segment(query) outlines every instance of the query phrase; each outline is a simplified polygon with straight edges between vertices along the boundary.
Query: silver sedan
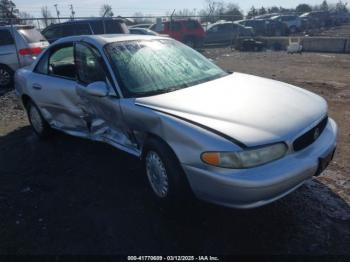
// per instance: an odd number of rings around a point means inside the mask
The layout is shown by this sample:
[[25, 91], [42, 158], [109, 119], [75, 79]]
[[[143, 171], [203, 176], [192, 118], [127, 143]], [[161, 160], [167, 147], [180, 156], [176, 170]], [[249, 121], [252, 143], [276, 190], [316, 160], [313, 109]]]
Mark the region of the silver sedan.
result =
[[240, 73], [227, 73], [192, 49], [176, 41], [164, 37], [131, 35], [97, 35], [64, 38], [51, 45], [32, 66], [17, 71], [15, 78], [16, 90], [25, 108], [34, 131], [41, 138], [47, 138], [54, 129], [76, 136], [104, 142], [138, 157], [143, 161], [150, 186], [156, 199], [165, 204], [184, 201], [193, 194], [200, 199], [234, 208], [252, 208], [267, 204], [284, 196], [296, 189], [313, 176], [321, 173], [332, 159], [335, 150], [338, 129], [335, 122], [327, 116], [327, 104], [324, 99], [308, 91], [285, 83]]

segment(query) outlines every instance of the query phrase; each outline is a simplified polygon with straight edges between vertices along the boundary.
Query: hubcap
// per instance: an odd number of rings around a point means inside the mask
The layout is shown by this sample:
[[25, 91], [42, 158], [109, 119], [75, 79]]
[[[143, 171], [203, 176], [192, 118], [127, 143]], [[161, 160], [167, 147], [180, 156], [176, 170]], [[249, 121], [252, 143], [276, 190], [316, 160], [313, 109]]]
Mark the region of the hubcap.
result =
[[168, 186], [168, 177], [163, 162], [157, 153], [153, 151], [149, 151], [147, 154], [146, 159], [146, 170], [149, 182], [154, 192], [157, 196], [161, 198], [165, 198], [167, 196], [169, 187]]
[[9, 84], [11, 80], [11, 77], [8, 71], [4, 69], [0, 69], [0, 86], [5, 86]]
[[31, 123], [36, 132], [40, 133], [42, 132], [44, 127], [42, 119], [40, 115], [40, 114], [36, 108], [37, 107], [32, 106], [31, 105], [29, 114], [31, 122]]

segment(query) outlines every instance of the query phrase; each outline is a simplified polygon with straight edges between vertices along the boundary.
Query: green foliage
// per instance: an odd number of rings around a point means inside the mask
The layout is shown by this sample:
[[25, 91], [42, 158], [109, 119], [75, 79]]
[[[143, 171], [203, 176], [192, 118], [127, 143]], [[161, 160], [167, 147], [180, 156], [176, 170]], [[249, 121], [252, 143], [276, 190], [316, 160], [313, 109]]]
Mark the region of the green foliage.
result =
[[305, 13], [310, 12], [312, 11], [312, 7], [310, 5], [306, 4], [299, 4], [296, 8], [296, 12], [299, 13]]
[[20, 10], [16, 9], [16, 6], [12, 0], [0, 0], [0, 18], [16, 18], [18, 15]]

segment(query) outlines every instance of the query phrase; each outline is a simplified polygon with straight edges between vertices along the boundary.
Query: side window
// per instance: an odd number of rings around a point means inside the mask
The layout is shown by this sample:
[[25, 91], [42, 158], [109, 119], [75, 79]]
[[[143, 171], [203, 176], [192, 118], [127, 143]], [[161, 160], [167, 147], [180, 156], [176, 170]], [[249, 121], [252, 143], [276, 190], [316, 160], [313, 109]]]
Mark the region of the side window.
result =
[[197, 23], [199, 22], [193, 21], [190, 21], [186, 22], [186, 25], [187, 29], [192, 30], [200, 28], [199, 24]]
[[222, 31], [225, 32], [229, 33], [233, 31], [233, 27], [232, 24], [223, 24], [221, 27]]
[[61, 31], [61, 27], [57, 26], [47, 29], [44, 33], [43, 31], [44, 36], [48, 39], [54, 39], [62, 37]]
[[90, 23], [90, 27], [91, 26], [94, 33], [95, 34], [103, 34], [104, 32], [103, 24], [102, 21], [98, 21], [99, 20], [95, 21], [91, 21]]
[[48, 56], [50, 52], [48, 50], [41, 58], [41, 59], [38, 63], [34, 71], [41, 74], [48, 74]]
[[75, 34], [78, 35], [90, 35], [92, 34], [91, 31], [89, 24], [76, 24], [75, 27]]
[[170, 25], [171, 31], [175, 31], [176, 32], [181, 31], [182, 27], [181, 23], [177, 22], [170, 22]]
[[120, 21], [112, 20], [105, 20], [104, 23], [105, 23], [106, 31], [107, 34], [115, 34], [126, 33], [124, 28], [122, 27], [122, 23], [118, 22]]
[[75, 34], [74, 29], [74, 25], [72, 24], [70, 25], [63, 25], [62, 28], [62, 35], [63, 37], [67, 36], [71, 36]]
[[11, 31], [5, 30], [0, 30], [0, 46], [10, 45], [14, 44], [14, 41], [12, 36], [10, 32]]
[[49, 60], [49, 70], [48, 70], [50, 75], [62, 77], [72, 79], [76, 79], [76, 70], [74, 60], [74, 52], [73, 45], [68, 45], [70, 46], [59, 47], [61, 48], [57, 49], [51, 53]]
[[215, 26], [214, 26], [208, 29], [208, 32], [213, 33], [214, 33], [218, 32], [219, 28], [219, 26], [217, 25]]
[[78, 44], [75, 45], [76, 56], [77, 72], [79, 80], [85, 84], [88, 84], [99, 81], [106, 81], [106, 73], [104, 70], [103, 64], [99, 55], [96, 51], [89, 47], [83, 44]]

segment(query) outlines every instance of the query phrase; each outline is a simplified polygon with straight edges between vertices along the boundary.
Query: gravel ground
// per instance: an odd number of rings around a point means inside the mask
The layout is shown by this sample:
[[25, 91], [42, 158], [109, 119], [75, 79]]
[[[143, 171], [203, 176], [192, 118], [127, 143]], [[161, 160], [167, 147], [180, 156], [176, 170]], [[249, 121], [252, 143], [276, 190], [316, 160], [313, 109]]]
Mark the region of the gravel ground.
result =
[[295, 84], [320, 94], [328, 100], [331, 116], [338, 122], [340, 129], [338, 150], [332, 164], [319, 178], [311, 180], [295, 192], [276, 202], [261, 208], [243, 211], [223, 208], [196, 201], [179, 209], [168, 211], [160, 209], [153, 201], [140, 164], [136, 159], [107, 145], [58, 134], [48, 141], [39, 141], [33, 134], [13, 92], [9, 92], [0, 96], [0, 254], [178, 254], [182, 253], [219, 254], [321, 254], [350, 255], [350, 156], [349, 152], [350, 134], [350, 55], [319, 54], [287, 55], [281, 52], [269, 53], [237, 53], [225, 48], [204, 50], [204, 54], [213, 59], [225, 69], [253, 74], [276, 79]]

